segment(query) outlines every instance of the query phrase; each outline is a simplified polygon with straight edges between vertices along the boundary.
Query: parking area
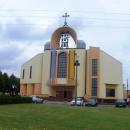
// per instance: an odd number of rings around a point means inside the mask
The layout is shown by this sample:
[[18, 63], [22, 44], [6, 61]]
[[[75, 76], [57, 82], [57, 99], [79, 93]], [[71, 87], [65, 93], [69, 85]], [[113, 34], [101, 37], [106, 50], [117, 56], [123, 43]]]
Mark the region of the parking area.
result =
[[[70, 102], [64, 101], [49, 101], [45, 100], [44, 103], [45, 104], [57, 104], [61, 105], [59, 104], [64, 105], [70, 105], [71, 106]], [[113, 105], [111, 104], [97, 104], [99, 105], [95, 107], [115, 107], [114, 103]], [[85, 107], [83, 106], [78, 106], [81, 107]], [[73, 107], [73, 106], [72, 105], [72, 107]], [[86, 105], [86, 107], [87, 107], [87, 106]]]
[[[76, 107], [71, 105], [70, 102], [67, 102], [67, 101], [48, 101], [48, 100], [46, 100], [43, 102], [43, 104], [58, 104], [58, 105], [68, 105], [69, 106]], [[94, 106], [99, 108], [117, 108], [115, 107], [115, 104], [99, 104], [96, 106]], [[78, 106], [78, 107], [90, 107], [90, 106]], [[126, 108], [130, 108], [130, 106], [126, 106]], [[76, 105], [77, 106], [77, 105]]]

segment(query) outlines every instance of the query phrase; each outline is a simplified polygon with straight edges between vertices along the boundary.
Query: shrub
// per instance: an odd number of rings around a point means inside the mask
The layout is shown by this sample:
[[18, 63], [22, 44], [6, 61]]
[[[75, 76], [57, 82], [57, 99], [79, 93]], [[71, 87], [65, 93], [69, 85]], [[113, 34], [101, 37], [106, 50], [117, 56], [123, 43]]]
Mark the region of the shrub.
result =
[[31, 103], [32, 101], [31, 97], [27, 97], [15, 96], [9, 96], [1, 95], [0, 98], [0, 104], [12, 104], [25, 103]]

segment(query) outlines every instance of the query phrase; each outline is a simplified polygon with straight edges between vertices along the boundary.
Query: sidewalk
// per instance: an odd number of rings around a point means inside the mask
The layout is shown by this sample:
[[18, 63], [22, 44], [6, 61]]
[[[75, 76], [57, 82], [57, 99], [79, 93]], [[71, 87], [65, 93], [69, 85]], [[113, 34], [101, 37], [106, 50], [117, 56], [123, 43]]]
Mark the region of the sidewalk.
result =
[[70, 105], [70, 102], [64, 101], [51, 101], [45, 100], [44, 103], [47, 104], [63, 104]]

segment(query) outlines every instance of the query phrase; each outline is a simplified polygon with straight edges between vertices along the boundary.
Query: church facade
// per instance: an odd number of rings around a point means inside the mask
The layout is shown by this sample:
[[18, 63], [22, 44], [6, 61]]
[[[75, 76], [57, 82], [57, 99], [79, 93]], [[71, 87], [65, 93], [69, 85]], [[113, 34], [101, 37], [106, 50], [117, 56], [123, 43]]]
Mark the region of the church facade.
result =
[[[20, 85], [20, 95], [25, 96], [39, 95], [40, 96], [60, 100], [66, 100], [71, 99], [74, 97], [95, 98], [99, 100], [108, 100], [123, 99], [123, 92], [122, 67], [122, 63], [103, 51], [97, 47], [91, 47], [86, 50], [86, 45], [84, 41], [78, 40], [77, 35], [75, 30], [67, 25], [55, 30], [51, 37], [51, 41], [46, 43], [44, 46], [44, 52], [36, 55], [31, 59], [22, 65], [21, 70]], [[69, 37], [71, 37], [76, 47], [71, 49], [69, 46]]]

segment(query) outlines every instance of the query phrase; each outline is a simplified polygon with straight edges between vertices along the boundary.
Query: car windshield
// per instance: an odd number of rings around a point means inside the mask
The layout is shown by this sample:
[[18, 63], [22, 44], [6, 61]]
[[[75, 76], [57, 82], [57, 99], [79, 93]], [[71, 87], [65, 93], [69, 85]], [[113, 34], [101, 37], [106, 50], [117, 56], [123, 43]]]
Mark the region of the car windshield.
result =
[[83, 99], [81, 98], [73, 98], [73, 101], [78, 100], [76, 101], [81, 101]]
[[117, 99], [117, 102], [126, 102], [122, 99]]
[[88, 99], [89, 104], [90, 103], [94, 103], [96, 101], [93, 99]]

